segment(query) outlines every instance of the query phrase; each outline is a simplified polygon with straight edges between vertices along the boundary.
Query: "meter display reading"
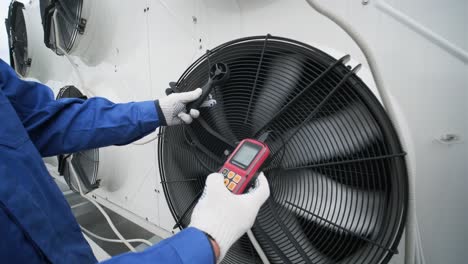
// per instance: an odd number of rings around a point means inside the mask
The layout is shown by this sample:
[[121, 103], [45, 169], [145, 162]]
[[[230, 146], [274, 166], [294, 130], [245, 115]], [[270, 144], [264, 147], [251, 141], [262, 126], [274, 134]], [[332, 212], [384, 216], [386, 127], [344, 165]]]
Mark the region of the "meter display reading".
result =
[[235, 164], [241, 168], [246, 169], [248, 168], [250, 164], [261, 149], [262, 148], [257, 145], [246, 142], [237, 152], [233, 158], [232, 157], [231, 163]]

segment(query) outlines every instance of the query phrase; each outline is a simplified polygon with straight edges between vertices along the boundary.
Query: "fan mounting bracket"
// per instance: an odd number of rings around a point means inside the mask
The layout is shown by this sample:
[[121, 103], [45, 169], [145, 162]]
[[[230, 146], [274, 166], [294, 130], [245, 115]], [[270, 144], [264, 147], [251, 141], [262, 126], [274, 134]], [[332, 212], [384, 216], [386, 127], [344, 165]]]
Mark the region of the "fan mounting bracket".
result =
[[87, 20], [83, 18], [80, 18], [80, 21], [78, 25], [77, 26], [78, 33], [82, 35], [84, 34], [86, 28]]

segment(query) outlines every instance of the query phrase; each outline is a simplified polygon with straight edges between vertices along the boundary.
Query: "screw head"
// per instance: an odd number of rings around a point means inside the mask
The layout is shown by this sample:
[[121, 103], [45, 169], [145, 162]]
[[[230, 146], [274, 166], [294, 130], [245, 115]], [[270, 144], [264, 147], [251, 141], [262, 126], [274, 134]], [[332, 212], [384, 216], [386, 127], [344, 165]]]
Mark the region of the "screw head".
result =
[[365, 5], [367, 5], [368, 4], [370, 0], [362, 0], [362, 4]]

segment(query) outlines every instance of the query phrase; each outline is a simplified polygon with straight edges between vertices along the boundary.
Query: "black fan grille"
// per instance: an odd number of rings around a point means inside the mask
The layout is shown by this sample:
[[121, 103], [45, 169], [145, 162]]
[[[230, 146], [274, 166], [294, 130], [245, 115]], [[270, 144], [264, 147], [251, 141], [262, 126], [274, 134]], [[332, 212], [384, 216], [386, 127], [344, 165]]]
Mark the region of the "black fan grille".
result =
[[[348, 57], [338, 61], [319, 50], [302, 43], [280, 37], [265, 36], [240, 39], [221, 45], [198, 60], [183, 74], [176, 87], [180, 91], [192, 90], [207, 82], [210, 65], [220, 62], [227, 64], [231, 71], [229, 81], [212, 92], [218, 103], [215, 107], [201, 110], [201, 119], [189, 126], [164, 128], [159, 146], [160, 167], [163, 187], [172, 212], [182, 228], [189, 224], [191, 211], [202, 190], [206, 176], [221, 167], [226, 156], [236, 143], [245, 138], [255, 138], [267, 130], [272, 132], [267, 142], [272, 150], [272, 160], [264, 169], [271, 186], [271, 197], [262, 208], [252, 231], [272, 263], [386, 263], [395, 252], [405, 223], [407, 202], [407, 175], [402, 150], [391, 123], [377, 99], [361, 80], [343, 63]], [[229, 251], [225, 263], [251, 263], [259, 259], [248, 242], [244, 241]]]
[[[57, 55], [63, 55], [62, 50], [68, 53], [72, 50], [76, 41], [78, 34], [82, 34], [84, 30], [85, 22], [82, 18], [82, 12], [83, 0], [41, 0], [40, 3], [41, 14], [44, 31], [44, 41], [47, 47], [54, 51]], [[56, 13], [56, 20], [53, 19], [53, 14]], [[58, 30], [58, 37], [56, 34], [56, 25]]]
[[[77, 192], [79, 191], [78, 184], [81, 184], [82, 190], [86, 193], [100, 186], [97, 178], [99, 162], [99, 149], [92, 149], [70, 154], [58, 156], [59, 174], [64, 176], [67, 183], [71, 189]], [[86, 99], [87, 97], [82, 94], [75, 86], [66, 86], [61, 88], [57, 96], [57, 100], [65, 98], [75, 98]], [[75, 178], [71, 176], [71, 170], [69, 162], [66, 161], [71, 155], [71, 163], [73, 166], [74, 170], [80, 181], [78, 183]]]
[[28, 41], [27, 34], [26, 23], [24, 15], [24, 4], [14, 1], [10, 4], [8, 16], [6, 23], [7, 33], [9, 38], [10, 60], [11, 65], [16, 71], [16, 72], [22, 76], [26, 76], [28, 68], [31, 66], [31, 60], [28, 53]]

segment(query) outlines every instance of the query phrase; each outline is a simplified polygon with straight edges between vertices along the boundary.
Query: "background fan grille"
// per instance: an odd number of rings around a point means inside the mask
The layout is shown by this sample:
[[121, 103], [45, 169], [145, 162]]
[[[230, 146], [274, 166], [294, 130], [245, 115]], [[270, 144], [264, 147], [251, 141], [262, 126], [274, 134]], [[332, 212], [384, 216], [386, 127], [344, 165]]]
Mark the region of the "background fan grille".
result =
[[[189, 224], [191, 211], [203, 188], [207, 174], [219, 170], [234, 144], [245, 138], [255, 138], [267, 131], [272, 132], [266, 143], [272, 148], [272, 158], [264, 170], [270, 183], [271, 197], [262, 208], [252, 231], [272, 263], [386, 263], [395, 252], [405, 223], [407, 202], [407, 175], [402, 150], [391, 123], [377, 99], [355, 73], [345, 65], [346, 56], [339, 61], [319, 50], [300, 42], [268, 35], [241, 39], [221, 45], [196, 61], [180, 78], [177, 85], [178, 91], [189, 91], [206, 83], [210, 66], [219, 62], [227, 64], [231, 71], [229, 80], [223, 85], [214, 89], [212, 94], [217, 101], [216, 107], [201, 109], [201, 119], [189, 126], [164, 128], [159, 147], [160, 167], [163, 187], [173, 215], [183, 229]], [[224, 263], [252, 263], [260, 261], [245, 236], [230, 251]], [[206, 127], [213, 129], [216, 133], [209, 132]]]
[[[78, 192], [78, 184], [81, 184], [82, 190], [86, 193], [100, 186], [97, 178], [99, 163], [99, 149], [91, 149], [75, 153], [58, 156], [59, 174], [64, 176], [64, 177], [71, 190]], [[57, 100], [65, 98], [75, 98], [86, 99], [87, 97], [82, 94], [75, 86], [66, 86], [61, 88], [57, 96]], [[81, 182], [76, 182], [75, 177], [71, 177], [71, 172], [70, 163], [73, 165], [74, 170]], [[71, 161], [67, 163], [67, 159]]]
[[[44, 41], [47, 47], [54, 51], [57, 55], [63, 55], [63, 52], [58, 48], [58, 44], [62, 50], [68, 53], [73, 49], [76, 40], [78, 36], [83, 29], [82, 11], [83, 1], [81, 0], [41, 0], [40, 3], [41, 14], [44, 30]], [[58, 24], [57, 25], [59, 35], [56, 37], [55, 26], [54, 22]], [[55, 11], [57, 14], [55, 22], [54, 20], [52, 15]]]
[[10, 61], [11, 65], [16, 71], [16, 72], [22, 76], [26, 76], [28, 68], [31, 64], [28, 52], [28, 42], [26, 24], [24, 14], [24, 4], [14, 1], [10, 4], [8, 16], [6, 23], [7, 32], [9, 40], [10, 56]]

